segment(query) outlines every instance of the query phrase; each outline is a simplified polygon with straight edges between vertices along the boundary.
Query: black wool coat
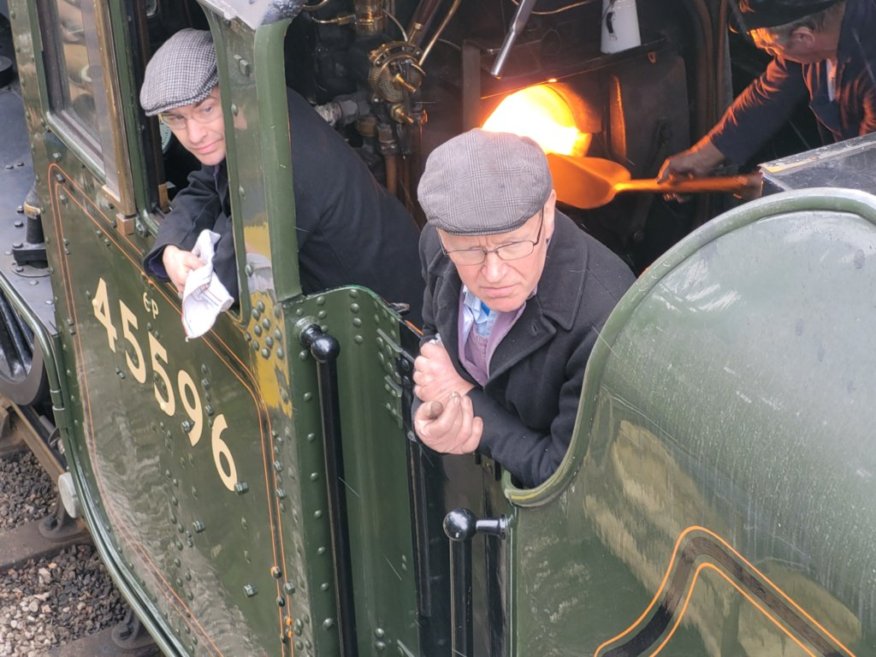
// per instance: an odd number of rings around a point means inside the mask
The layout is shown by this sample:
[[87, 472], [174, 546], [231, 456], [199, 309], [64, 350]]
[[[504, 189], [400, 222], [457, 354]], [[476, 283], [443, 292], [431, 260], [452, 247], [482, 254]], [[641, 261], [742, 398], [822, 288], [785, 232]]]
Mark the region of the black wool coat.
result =
[[519, 484], [529, 487], [542, 483], [556, 470], [569, 445], [575, 421], [586, 363], [606, 318], [634, 279], [628, 267], [611, 251], [578, 228], [569, 218], [557, 211], [554, 234], [549, 245], [545, 267], [535, 295], [528, 300], [523, 313], [496, 348], [490, 364], [489, 379], [481, 388], [460, 363], [458, 348], [458, 311], [462, 284], [453, 264], [442, 251], [436, 230], [427, 224], [420, 238], [420, 253], [426, 285], [423, 310], [425, 342], [439, 334], [458, 373], [476, 386], [470, 393], [476, 416], [483, 418], [484, 430], [479, 449], [512, 473]]
[[[417, 248], [418, 232], [413, 220], [398, 200], [391, 196], [373, 177], [367, 167], [335, 130], [324, 121], [300, 95], [287, 89], [290, 123], [298, 253], [302, 290], [309, 293], [349, 284], [368, 286], [390, 302], [405, 302], [412, 307], [408, 319], [420, 323], [423, 285], [420, 275]], [[229, 203], [227, 175], [224, 162], [217, 166], [203, 166], [189, 176], [189, 184], [174, 197], [172, 210], [162, 221], [153, 247], [144, 259], [144, 271], [160, 279], [168, 279], [161, 260], [165, 246], [172, 245], [190, 251], [201, 231], [208, 228], [220, 235], [213, 260], [214, 270], [231, 295], [237, 300], [239, 291]]]

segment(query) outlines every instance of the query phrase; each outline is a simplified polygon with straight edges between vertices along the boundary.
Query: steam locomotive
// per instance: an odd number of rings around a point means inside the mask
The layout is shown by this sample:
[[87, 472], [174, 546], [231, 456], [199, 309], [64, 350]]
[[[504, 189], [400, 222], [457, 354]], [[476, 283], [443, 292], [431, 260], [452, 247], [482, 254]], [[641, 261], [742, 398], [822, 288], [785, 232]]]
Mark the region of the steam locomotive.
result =
[[[417, 217], [416, 183], [425, 155], [449, 137], [485, 122], [510, 98], [558, 98], [579, 152], [613, 161], [639, 179], [654, 176], [665, 157], [688, 146], [712, 125], [738, 85], [762, 68], [761, 54], [727, 29], [735, 10], [731, 0], [482, 0], [34, 0], [8, 0], [18, 79], [0, 99], [6, 130], [2, 231], [11, 247], [0, 264], [0, 393], [38, 419], [45, 449], [67, 470], [58, 484], [67, 514], [84, 516], [111, 576], [165, 655], [633, 656], [658, 655], [870, 657], [876, 655], [876, 470], [876, 360], [871, 340], [876, 318], [876, 199], [866, 191], [875, 142], [869, 138], [791, 159], [784, 156], [816, 145], [805, 111], [758, 155], [774, 188], [794, 189], [742, 205], [716, 194], [681, 205], [657, 195], [623, 194], [598, 208], [565, 207], [574, 220], [621, 255], [641, 277], [611, 315], [589, 364], [572, 444], [557, 473], [536, 489], [521, 489], [488, 457], [436, 455], [418, 443], [411, 429], [412, 364], [418, 345], [417, 327], [367, 288], [348, 287], [303, 295], [296, 261], [286, 86], [296, 89], [347, 139], [376, 175]], [[241, 298], [202, 339], [185, 341], [176, 291], [143, 275], [140, 262], [193, 163], [136, 101], [145, 63], [166, 37], [189, 25], [211, 30], [217, 49], [222, 100], [227, 126], [229, 183]], [[831, 189], [792, 183], [815, 165], [834, 172]]]

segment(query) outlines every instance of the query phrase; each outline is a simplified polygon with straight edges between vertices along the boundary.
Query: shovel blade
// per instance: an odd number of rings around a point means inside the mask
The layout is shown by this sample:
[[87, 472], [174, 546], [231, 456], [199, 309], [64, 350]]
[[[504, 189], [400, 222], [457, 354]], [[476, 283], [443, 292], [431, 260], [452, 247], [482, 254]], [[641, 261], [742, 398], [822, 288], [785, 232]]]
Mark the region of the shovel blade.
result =
[[566, 204], [583, 209], [590, 209], [603, 206], [612, 201], [616, 193], [615, 184], [630, 179], [630, 174], [622, 165], [607, 159], [588, 157], [578, 157], [549, 153], [547, 157], [557, 195], [558, 200]]

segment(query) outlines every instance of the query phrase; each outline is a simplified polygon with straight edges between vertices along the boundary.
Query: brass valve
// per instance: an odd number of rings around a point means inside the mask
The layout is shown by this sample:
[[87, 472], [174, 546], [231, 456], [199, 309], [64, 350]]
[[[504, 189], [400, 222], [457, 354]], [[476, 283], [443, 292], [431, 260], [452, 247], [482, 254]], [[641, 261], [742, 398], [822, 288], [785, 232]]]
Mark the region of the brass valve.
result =
[[397, 41], [383, 44], [371, 52], [369, 56], [372, 67], [369, 76], [369, 83], [373, 92], [378, 100], [392, 104], [404, 102], [410, 95], [416, 93], [422, 84], [426, 72], [417, 64], [421, 49], [407, 42]]

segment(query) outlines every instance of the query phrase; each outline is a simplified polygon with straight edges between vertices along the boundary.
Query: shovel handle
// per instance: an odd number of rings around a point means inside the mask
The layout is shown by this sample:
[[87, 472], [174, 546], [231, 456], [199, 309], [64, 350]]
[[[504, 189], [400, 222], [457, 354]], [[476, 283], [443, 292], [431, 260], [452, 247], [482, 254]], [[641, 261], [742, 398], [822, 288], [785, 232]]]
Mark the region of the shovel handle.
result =
[[660, 183], [655, 179], [638, 179], [615, 183], [613, 187], [615, 192], [625, 192], [629, 191], [644, 192], [673, 193], [718, 192], [737, 192], [760, 183], [760, 174], [684, 179], [671, 179]]

